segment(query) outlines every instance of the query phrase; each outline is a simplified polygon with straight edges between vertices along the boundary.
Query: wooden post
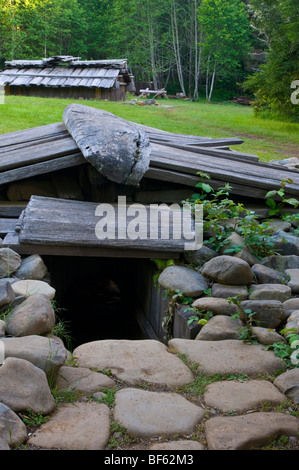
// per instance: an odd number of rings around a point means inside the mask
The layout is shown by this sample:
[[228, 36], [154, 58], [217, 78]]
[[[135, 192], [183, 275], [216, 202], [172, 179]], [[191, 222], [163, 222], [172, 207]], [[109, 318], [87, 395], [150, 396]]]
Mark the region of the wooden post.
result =
[[121, 92], [122, 100], [125, 101], [126, 99], [126, 88], [125, 88], [127, 84], [124, 82], [119, 82], [119, 83], [121, 87]]
[[95, 100], [100, 100], [101, 98], [101, 89], [99, 88], [95, 88]]

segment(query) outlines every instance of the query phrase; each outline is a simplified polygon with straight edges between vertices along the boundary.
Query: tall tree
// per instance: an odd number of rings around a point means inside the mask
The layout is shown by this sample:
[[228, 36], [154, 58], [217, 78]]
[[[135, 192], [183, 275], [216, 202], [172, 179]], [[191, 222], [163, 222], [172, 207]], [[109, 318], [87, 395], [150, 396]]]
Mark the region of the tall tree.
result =
[[299, 5], [298, 0], [251, 0], [250, 5], [252, 13], [252, 20], [259, 37], [266, 45], [267, 59], [265, 64], [261, 66], [259, 71], [248, 79], [245, 86], [247, 90], [251, 90], [256, 95], [255, 106], [256, 112], [264, 114], [269, 112], [282, 118], [287, 118], [299, 122], [299, 106], [291, 102], [292, 89], [291, 88], [293, 82], [299, 79]]
[[219, 78], [225, 79], [229, 77], [235, 77], [241, 65], [242, 61], [248, 53], [250, 49], [250, 29], [248, 13], [246, 12], [244, 4], [241, 0], [202, 0], [199, 10], [199, 21], [202, 26], [203, 32], [202, 46], [205, 59], [206, 81], [206, 96], [209, 101], [211, 100], [216, 80]]
[[129, 2], [126, 0], [114, 0], [113, 7], [113, 22], [111, 22], [110, 51], [112, 55], [124, 56], [128, 58], [133, 69], [138, 75], [139, 79], [153, 82], [155, 87], [162, 87], [161, 75], [165, 69], [165, 42], [166, 38], [163, 34], [165, 10], [164, 0], [132, 0]]

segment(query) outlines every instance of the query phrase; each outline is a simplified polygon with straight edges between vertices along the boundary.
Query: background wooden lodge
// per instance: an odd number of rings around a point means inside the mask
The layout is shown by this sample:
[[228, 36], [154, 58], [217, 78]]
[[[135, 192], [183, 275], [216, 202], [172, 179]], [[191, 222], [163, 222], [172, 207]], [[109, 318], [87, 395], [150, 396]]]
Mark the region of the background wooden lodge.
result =
[[127, 63], [127, 59], [85, 61], [69, 56], [55, 56], [50, 58], [39, 60], [21, 60], [7, 61], [5, 70], [0, 73], [0, 86], [5, 86], [5, 95], [18, 95], [77, 99], [81, 98], [88, 99], [106, 99], [110, 101], [115, 101], [126, 100], [126, 91], [135, 92], [135, 87], [134, 80]]

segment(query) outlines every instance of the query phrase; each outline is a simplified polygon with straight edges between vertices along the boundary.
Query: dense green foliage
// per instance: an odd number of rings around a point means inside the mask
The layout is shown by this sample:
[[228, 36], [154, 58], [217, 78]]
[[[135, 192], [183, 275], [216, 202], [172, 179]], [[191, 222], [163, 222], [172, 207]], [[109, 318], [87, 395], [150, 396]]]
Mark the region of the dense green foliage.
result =
[[[278, 112], [297, 121], [299, 114], [299, 106], [291, 102], [291, 84], [299, 78], [298, 61], [299, 47], [298, 0], [58, 0], [0, 0], [0, 69], [6, 60], [19, 59], [37, 59], [54, 55], [72, 55], [84, 59], [127, 58], [137, 81], [152, 84], [153, 88], [165, 87], [171, 93], [179, 92], [194, 99], [202, 97], [210, 101], [213, 97], [231, 98], [232, 94], [243, 93], [242, 85], [246, 79], [246, 89], [256, 96], [256, 111]], [[255, 64], [251, 57], [254, 52], [267, 54], [267, 62], [255, 73]]]
[[290, 118], [295, 121], [299, 122], [299, 101], [292, 103], [291, 96], [294, 92], [291, 86], [294, 83], [294, 88], [299, 88], [299, 81], [296, 85], [294, 82], [299, 80], [299, 0], [251, 0], [252, 13], [253, 15], [252, 22], [256, 29], [260, 43], [268, 55], [266, 63], [260, 67], [260, 72], [251, 76], [248, 80], [246, 88], [253, 91], [256, 95], [255, 108], [257, 112], [277, 116], [281, 118]]
[[84, 59], [127, 58], [138, 81], [153, 82], [154, 88], [167, 86], [169, 91], [174, 93], [178, 91], [198, 99], [199, 94], [211, 97], [215, 86], [234, 88], [237, 80], [243, 78], [242, 65], [250, 46], [249, 17], [242, 0], [71, 0], [0, 0], [0, 34], [1, 38], [0, 55], [0, 67], [4, 65], [4, 60], [21, 59], [36, 59], [53, 55], [68, 55], [79, 56]]

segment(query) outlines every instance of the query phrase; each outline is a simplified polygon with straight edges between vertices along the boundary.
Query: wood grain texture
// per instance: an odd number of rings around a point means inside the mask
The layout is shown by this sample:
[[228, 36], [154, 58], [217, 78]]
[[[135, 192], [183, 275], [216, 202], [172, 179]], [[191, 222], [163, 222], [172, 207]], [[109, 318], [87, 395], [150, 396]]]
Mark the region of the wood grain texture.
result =
[[[32, 196], [23, 214], [19, 236], [19, 244], [41, 245], [65, 247], [80, 247], [116, 249], [155, 252], [182, 252], [185, 248], [185, 243], [192, 241], [191, 237], [194, 232], [194, 221], [189, 218], [189, 213], [180, 210], [176, 205], [172, 213], [172, 208], [164, 205], [152, 207], [139, 205], [123, 206], [105, 204]], [[183, 226], [191, 229], [188, 234], [183, 230]]]

